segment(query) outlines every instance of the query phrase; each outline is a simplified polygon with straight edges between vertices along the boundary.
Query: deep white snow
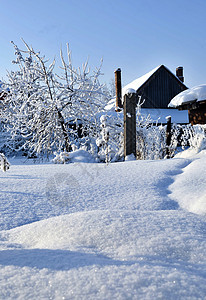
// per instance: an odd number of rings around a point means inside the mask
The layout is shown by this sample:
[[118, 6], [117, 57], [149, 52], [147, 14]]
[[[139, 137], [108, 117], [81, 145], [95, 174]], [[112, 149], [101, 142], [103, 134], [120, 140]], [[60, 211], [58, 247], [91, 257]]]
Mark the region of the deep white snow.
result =
[[186, 90], [180, 93], [174, 97], [171, 101], [168, 106], [170, 107], [174, 107], [175, 108], [184, 104], [186, 104], [192, 102], [196, 102], [205, 101], [206, 99], [206, 84], [201, 85], [191, 88]]
[[129, 161], [107, 165], [92, 163], [75, 163], [63, 165], [41, 164], [25, 161], [11, 160], [11, 167], [9, 171], [0, 173], [0, 249], [0, 299], [205, 299], [206, 295], [206, 185], [206, 150], [189, 156], [188, 151], [171, 160], [147, 161]]

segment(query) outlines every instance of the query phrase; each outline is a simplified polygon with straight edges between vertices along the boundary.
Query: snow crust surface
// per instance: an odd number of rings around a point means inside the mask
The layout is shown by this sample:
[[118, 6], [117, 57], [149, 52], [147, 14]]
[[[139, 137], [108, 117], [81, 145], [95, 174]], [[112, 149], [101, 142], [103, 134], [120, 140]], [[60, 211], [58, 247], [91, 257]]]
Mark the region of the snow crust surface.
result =
[[206, 294], [206, 205], [205, 170], [206, 154], [204, 150], [198, 154], [166, 160], [152, 161], [129, 161], [107, 165], [92, 163], [76, 163], [64, 165], [23, 163], [11, 159], [11, 168], [8, 172], [0, 174], [0, 207], [1, 211], [0, 218], [0, 299], [204, 299]]

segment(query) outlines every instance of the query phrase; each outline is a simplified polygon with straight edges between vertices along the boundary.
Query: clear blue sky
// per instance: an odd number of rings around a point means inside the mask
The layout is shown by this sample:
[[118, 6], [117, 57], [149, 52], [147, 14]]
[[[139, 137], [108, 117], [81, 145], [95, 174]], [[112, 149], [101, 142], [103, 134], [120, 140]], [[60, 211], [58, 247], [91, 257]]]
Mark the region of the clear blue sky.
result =
[[67, 41], [70, 44], [74, 65], [78, 66], [89, 57], [89, 62], [92, 68], [98, 65], [102, 57], [104, 61], [102, 70], [104, 74], [101, 81], [108, 82], [114, 77], [114, 69], [121, 67], [123, 83], [126, 84], [161, 64], [165, 65], [174, 73], [177, 66], [184, 66], [185, 84], [190, 87], [206, 82], [206, 0], [98, 0], [4, 0], [0, 0], [1, 17], [0, 36], [0, 78], [5, 77], [6, 69], [10, 70], [14, 68], [11, 62], [14, 57], [14, 51], [9, 41], [13, 40], [19, 47], [24, 48], [20, 38], [23, 37], [27, 43], [31, 45], [52, 60], [55, 56], [59, 58], [59, 48], [65, 48]]

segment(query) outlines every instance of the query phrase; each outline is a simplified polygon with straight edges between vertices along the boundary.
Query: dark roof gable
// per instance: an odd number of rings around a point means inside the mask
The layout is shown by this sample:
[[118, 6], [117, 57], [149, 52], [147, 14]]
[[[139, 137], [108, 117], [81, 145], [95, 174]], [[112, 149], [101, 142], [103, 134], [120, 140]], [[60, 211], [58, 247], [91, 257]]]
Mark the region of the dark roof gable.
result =
[[131, 88], [136, 90], [137, 94], [142, 97], [145, 101], [142, 107], [145, 108], [167, 108], [170, 101], [173, 97], [187, 88], [181, 80], [176, 76], [167, 68], [162, 64], [148, 73], [128, 84], [123, 90], [123, 94], [126, 89]]
[[164, 65], [160, 65], [160, 66], [155, 69], [157, 70], [153, 69], [156, 70], [151, 75], [137, 90], [137, 92], [149, 83], [154, 77], [158, 75], [159, 72], [163, 72], [161, 71], [163, 70], [169, 74], [183, 89], [184, 90], [189, 88], [175, 75], [165, 66]]

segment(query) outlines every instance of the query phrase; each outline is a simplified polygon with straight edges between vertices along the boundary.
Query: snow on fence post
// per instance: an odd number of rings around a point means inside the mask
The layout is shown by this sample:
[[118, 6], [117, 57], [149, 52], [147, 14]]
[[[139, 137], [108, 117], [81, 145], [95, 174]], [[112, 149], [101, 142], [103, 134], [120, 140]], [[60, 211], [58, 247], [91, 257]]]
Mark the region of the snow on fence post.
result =
[[167, 122], [166, 131], [166, 157], [167, 159], [170, 158], [170, 149], [169, 149], [171, 142], [171, 135], [172, 137], [171, 132], [171, 116], [167, 116], [166, 118]]
[[128, 89], [125, 94], [124, 97], [124, 105], [123, 103], [124, 109], [124, 156], [126, 157], [133, 154], [136, 159], [136, 91], [132, 89]]

